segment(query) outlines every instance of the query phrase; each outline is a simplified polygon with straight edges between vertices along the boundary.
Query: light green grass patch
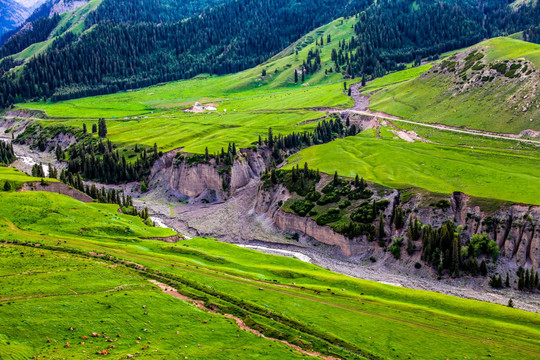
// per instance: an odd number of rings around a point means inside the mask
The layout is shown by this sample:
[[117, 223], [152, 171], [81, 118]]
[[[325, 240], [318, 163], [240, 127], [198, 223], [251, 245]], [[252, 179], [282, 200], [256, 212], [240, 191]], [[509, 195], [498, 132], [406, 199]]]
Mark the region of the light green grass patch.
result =
[[399, 139], [394, 139], [395, 135], [383, 128], [379, 138], [372, 130], [361, 134], [303, 150], [291, 158], [288, 167], [307, 162], [311, 168], [318, 168], [323, 172], [330, 174], [337, 170], [343, 176], [353, 177], [357, 174], [368, 180], [387, 186], [401, 189], [413, 186], [423, 188], [433, 192], [450, 193], [458, 191], [474, 196], [540, 205], [540, 165], [536, 151], [521, 151], [501, 149], [486, 149], [416, 142], [409, 143]]

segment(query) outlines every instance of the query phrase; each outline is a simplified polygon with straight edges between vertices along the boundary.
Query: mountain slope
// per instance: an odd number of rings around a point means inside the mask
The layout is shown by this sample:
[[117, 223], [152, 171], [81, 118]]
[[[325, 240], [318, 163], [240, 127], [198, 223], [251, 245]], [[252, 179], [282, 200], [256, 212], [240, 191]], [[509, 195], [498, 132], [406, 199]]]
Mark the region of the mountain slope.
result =
[[20, 4], [12, 0], [0, 0], [0, 37], [5, 33], [15, 28], [20, 24], [27, 18], [29, 14], [29, 10]]
[[371, 100], [370, 108], [417, 121], [443, 124], [499, 132], [518, 133], [527, 129], [540, 131], [540, 103], [538, 99], [540, 78], [540, 45], [525, 42], [509, 38], [494, 38], [481, 43], [457, 54], [435, 66], [424, 74], [413, 80], [388, 87], [374, 94]]
[[[150, 6], [157, 6], [155, 16], [141, 10], [139, 15], [125, 15], [136, 8], [137, 0], [119, 6], [120, 12], [109, 16], [101, 9], [117, 4], [116, 0], [106, 0], [88, 17], [84, 24], [89, 29], [80, 39], [74, 38], [58, 44], [46, 53], [28, 62], [20, 74], [14, 77], [4, 76], [0, 81], [0, 106], [10, 105], [15, 99], [48, 98], [56, 100], [108, 93], [191, 77], [203, 73], [218, 74], [233, 73], [260, 64], [307, 32], [342, 15], [359, 14], [358, 23], [354, 25], [355, 34], [340, 44], [340, 52], [332, 56], [336, 71], [344, 71], [348, 77], [367, 75], [372, 77], [381, 76], [386, 72], [402, 69], [406, 63], [436, 56], [445, 51], [473, 44], [483, 38], [523, 30], [540, 19], [539, 6], [521, 6], [515, 9], [504, 1], [440, 0], [436, 3], [426, 0], [384, 0], [373, 2], [366, 0], [349, 1], [307, 0], [290, 1], [246, 0], [201, 3], [204, 13], [181, 22], [170, 22], [178, 19], [170, 14], [177, 1], [149, 2]], [[179, 10], [180, 15], [189, 9], [189, 2]]]

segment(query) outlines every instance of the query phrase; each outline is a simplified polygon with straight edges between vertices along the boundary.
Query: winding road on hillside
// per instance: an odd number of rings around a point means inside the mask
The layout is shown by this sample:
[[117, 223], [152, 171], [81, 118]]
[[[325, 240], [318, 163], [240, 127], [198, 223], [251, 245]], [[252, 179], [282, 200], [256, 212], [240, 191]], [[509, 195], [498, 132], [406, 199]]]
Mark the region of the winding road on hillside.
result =
[[376, 112], [372, 111], [368, 108], [369, 104], [369, 96], [361, 94], [359, 88], [361, 83], [351, 84], [351, 96], [354, 100], [354, 106], [348, 109], [326, 108], [321, 108], [318, 110], [328, 111], [329, 113], [348, 114], [355, 114], [368, 117], [372, 117], [385, 120], [389, 122], [398, 122], [446, 131], [470, 135], [521, 142], [540, 146], [540, 140], [523, 139], [520, 134], [513, 134], [499, 133], [463, 128], [459, 128], [441, 124], [433, 123], [427, 123], [408, 120], [389, 114], [381, 112]]

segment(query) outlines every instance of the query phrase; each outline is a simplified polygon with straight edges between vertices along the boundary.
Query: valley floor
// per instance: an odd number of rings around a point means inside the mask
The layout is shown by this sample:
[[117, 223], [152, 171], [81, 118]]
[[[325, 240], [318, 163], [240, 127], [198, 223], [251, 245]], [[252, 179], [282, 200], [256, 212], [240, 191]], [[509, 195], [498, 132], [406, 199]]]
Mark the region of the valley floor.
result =
[[537, 295], [508, 289], [494, 289], [489, 286], [486, 279], [469, 277], [437, 280], [435, 272], [425, 267], [412, 274], [414, 262], [408, 263], [396, 262], [389, 253], [373, 263], [369, 260], [371, 252], [353, 257], [343, 256], [339, 248], [301, 237], [298, 241], [274, 228], [271, 220], [265, 216], [255, 215], [252, 210], [256, 196], [258, 183], [254, 181], [247, 186], [237, 191], [232, 198], [225, 202], [210, 204], [183, 204], [171, 202], [171, 198], [163, 198], [157, 190], [135, 201], [139, 205], [148, 207], [161, 224], [190, 237], [201, 236], [217, 238], [219, 240], [275, 255], [294, 257], [304, 261], [308, 261], [332, 271], [358, 278], [407, 288], [425, 290], [455, 296], [506, 305], [511, 297], [516, 307], [528, 311], [540, 313], [540, 299]]

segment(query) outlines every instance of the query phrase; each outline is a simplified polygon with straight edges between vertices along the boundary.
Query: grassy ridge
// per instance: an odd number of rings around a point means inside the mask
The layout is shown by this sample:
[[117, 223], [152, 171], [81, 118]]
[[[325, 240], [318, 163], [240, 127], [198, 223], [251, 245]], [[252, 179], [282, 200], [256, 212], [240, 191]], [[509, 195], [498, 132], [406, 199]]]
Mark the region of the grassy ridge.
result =
[[[463, 126], [471, 128], [499, 132], [517, 133], [526, 129], [540, 130], [540, 113], [536, 103], [537, 91], [533, 78], [523, 81], [518, 78], [511, 81], [507, 78], [500, 76], [494, 80], [459, 91], [455, 89], [455, 84], [462, 75], [451, 72], [441, 75], [436, 72], [429, 72], [426, 76], [418, 77], [400, 83], [390, 82], [371, 98], [370, 108], [418, 121], [432, 123], [440, 123], [458, 127]], [[481, 50], [486, 54], [482, 62], [487, 65], [500, 61], [525, 59], [531, 62], [529, 69], [533, 67], [540, 68], [540, 45], [530, 43], [510, 38], [494, 38], [473, 46], [472, 50]]]
[[463, 141], [453, 135], [441, 131], [431, 130], [437, 134], [437, 140], [444, 144], [424, 143], [409, 143], [399, 139], [387, 128], [382, 127], [379, 135], [372, 130], [361, 134], [303, 150], [290, 159], [288, 167], [307, 162], [313, 167], [330, 174], [337, 170], [340, 175], [353, 177], [357, 174], [370, 181], [397, 188], [419, 187], [434, 192], [451, 193], [457, 190], [473, 196], [540, 205], [540, 169], [537, 150], [533, 149], [523, 150], [509, 150], [504, 148], [510, 144], [503, 140], [499, 141], [494, 139], [487, 140], [483, 145], [489, 145], [482, 149], [483, 140], [467, 138], [473, 146], [463, 146]]
[[[0, 189], [3, 189], [5, 181], [9, 181], [11, 183], [13, 190], [23, 187], [22, 186], [25, 182], [38, 181], [42, 179], [29, 176], [22, 172], [14, 168], [0, 166]], [[43, 180], [48, 181], [55, 182], [58, 180], [46, 178]]]
[[[275, 312], [268, 317], [283, 316], [299, 324], [307, 331], [333, 336], [382, 358], [411, 357], [421, 359], [465, 357], [484, 359], [488, 357], [534, 359], [540, 351], [540, 315], [499, 306], [422, 291], [410, 290], [346, 277], [294, 259], [272, 256], [207, 239], [194, 239], [171, 244], [137, 238], [143, 234], [158, 230], [137, 225], [137, 218], [119, 217], [133, 230], [128, 233], [117, 232], [117, 227], [102, 227], [95, 233], [88, 233], [82, 228], [117, 220], [114, 209], [95, 204], [96, 210], [89, 216], [83, 211], [72, 211], [69, 218], [65, 209], [78, 209], [86, 205], [56, 194], [25, 193], [0, 193], [3, 201], [9, 201], [11, 209], [0, 208], [0, 239], [37, 242], [55, 248], [60, 239], [59, 249], [108, 254], [183, 279], [211, 297], [221, 294], [244, 301], [247, 307], [258, 306]], [[153, 342], [147, 354], [156, 349], [158, 355], [179, 355], [189, 351], [192, 356], [215, 354], [217, 346], [211, 346], [214, 333], [208, 333], [208, 326], [215, 330], [219, 319], [184, 305], [178, 300], [161, 296], [135, 274], [120, 267], [106, 267], [101, 259], [97, 264], [86, 259], [79, 260], [64, 252], [45, 254], [45, 260], [57, 255], [61, 258], [42, 268], [43, 260], [37, 254], [44, 250], [32, 251], [11, 245], [3, 245], [0, 249], [9, 256], [2, 274], [26, 274], [27, 269], [34, 269], [35, 275], [21, 275], [21, 285], [9, 285], [7, 296], [24, 296], [19, 299], [3, 300], [0, 312], [10, 314], [8, 327], [0, 327], [0, 337], [24, 354], [40, 353], [56, 359], [78, 353], [84, 347], [77, 345], [65, 350], [63, 343], [91, 331], [105, 331], [110, 334], [120, 333], [131, 340], [126, 343], [120, 338], [116, 343], [122, 351], [144, 351], [137, 349], [147, 343], [133, 344], [137, 335]], [[249, 345], [253, 347], [252, 357], [281, 358], [279, 345], [271, 343], [264, 345], [241, 332], [238, 342], [227, 348], [231, 356]], [[268, 318], [258, 318], [254, 313], [251, 317], [286, 332], [293, 341], [299, 340], [300, 332]], [[40, 216], [32, 215], [36, 209], [26, 205], [30, 200], [40, 206], [47, 200], [49, 211]], [[17, 260], [20, 252], [32, 259], [18, 270]], [[44, 298], [29, 298], [39, 290], [60, 295]], [[44, 340], [47, 336], [60, 341], [59, 349], [52, 349]], [[58, 320], [59, 311], [72, 314], [70, 324]], [[209, 319], [209, 324], [183, 323], [195, 319]], [[37, 332], [34, 327], [44, 319], [51, 321]], [[225, 329], [218, 333], [228, 340], [230, 332]], [[148, 305], [148, 315], [143, 314], [142, 304]], [[51, 277], [45, 285], [37, 279]], [[68, 330], [71, 325], [78, 329], [76, 333]], [[304, 332], [305, 341], [314, 341]], [[430, 338], [430, 348], [422, 346]], [[175, 330], [180, 330], [180, 341], [176, 336]], [[87, 318], [90, 311], [98, 316]], [[84, 295], [73, 296], [71, 290]], [[95, 344], [88, 344], [88, 349], [94, 349]], [[86, 224], [89, 218], [96, 223]], [[183, 346], [169, 347], [173, 343]]]

